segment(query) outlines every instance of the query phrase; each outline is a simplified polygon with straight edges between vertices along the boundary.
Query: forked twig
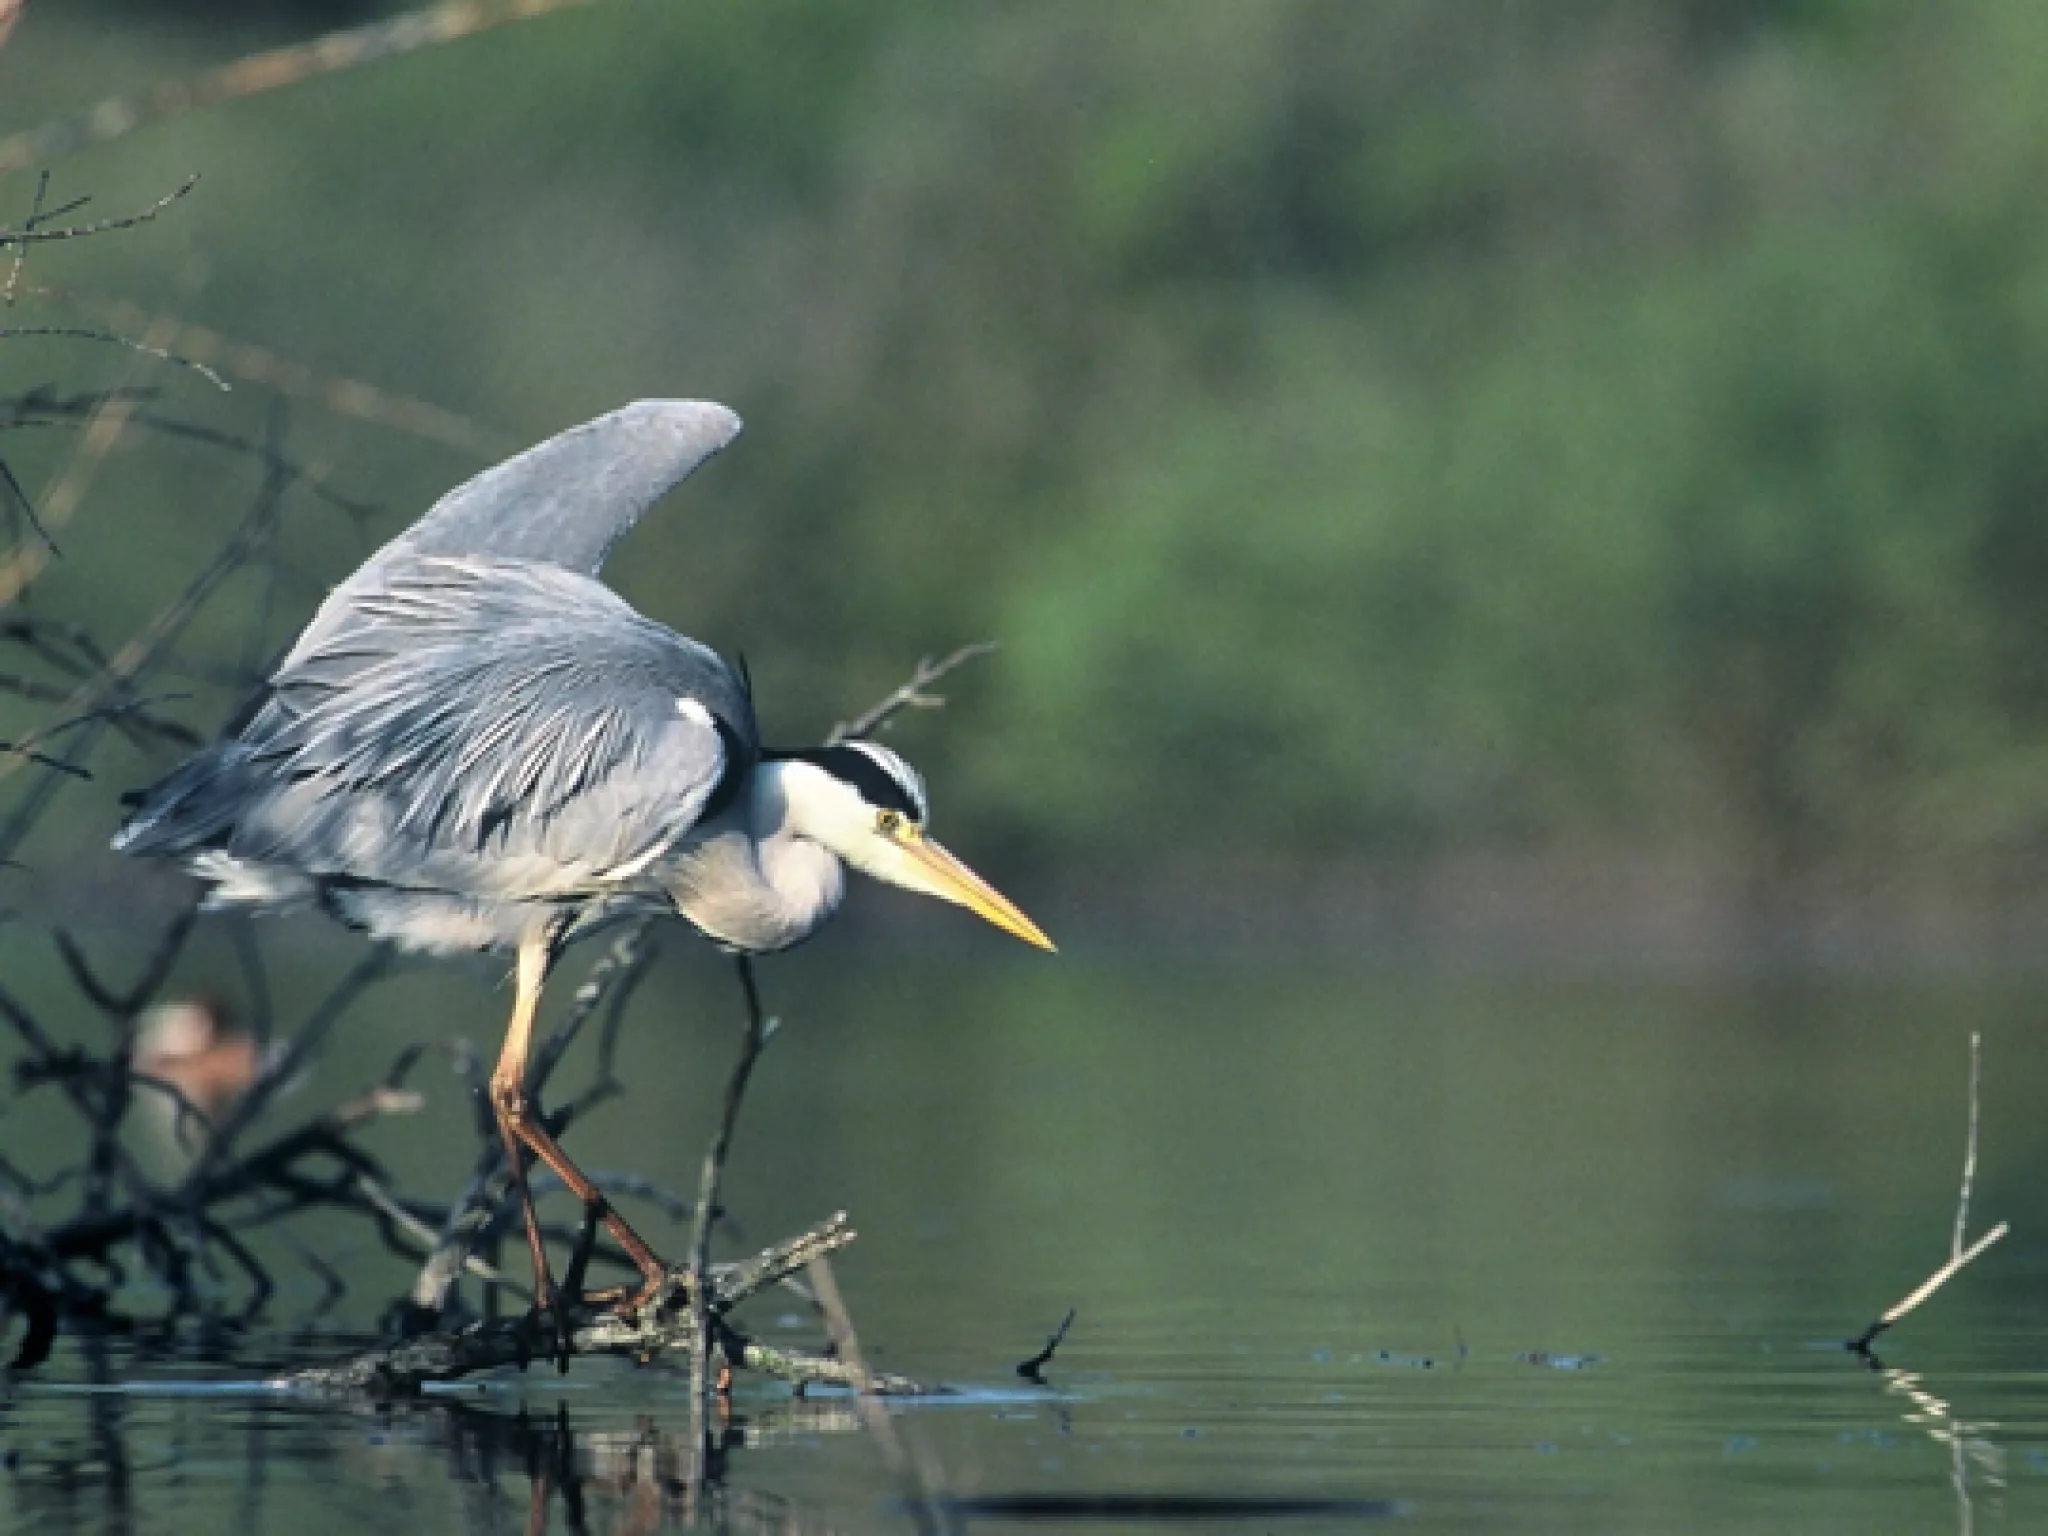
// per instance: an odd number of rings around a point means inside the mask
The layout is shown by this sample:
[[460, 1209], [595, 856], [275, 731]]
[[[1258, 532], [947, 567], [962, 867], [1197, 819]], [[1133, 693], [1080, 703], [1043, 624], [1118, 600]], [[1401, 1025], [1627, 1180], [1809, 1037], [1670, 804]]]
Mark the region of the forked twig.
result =
[[1864, 1332], [1844, 1347], [1867, 1357], [1874, 1339], [1922, 1304], [1956, 1274], [2009, 1232], [2009, 1223], [2001, 1222], [1970, 1244], [1964, 1244], [1977, 1162], [1980, 1107], [1981, 1036], [1973, 1031], [1970, 1037], [1971, 1057], [1966, 1148], [1949, 1260], [1912, 1292], [1873, 1321]]
[[[45, 220], [33, 218], [19, 230], [0, 226], [0, 248], [83, 238], [129, 228], [152, 221], [167, 208], [191, 192], [200, 178], [195, 172], [173, 190], [145, 208], [130, 214], [75, 226], [50, 227]], [[0, 167], [5, 170], [19, 167]]]
[[911, 678], [865, 712], [850, 720], [837, 723], [827, 735], [826, 745], [834, 745], [868, 736], [882, 728], [898, 713], [905, 709], [934, 709], [944, 707], [944, 698], [926, 691], [933, 684], [966, 662], [995, 652], [999, 647], [991, 640], [961, 646], [943, 658], [935, 660], [928, 655], [920, 660]]
[[1016, 1364], [1015, 1371], [1017, 1375], [1037, 1385], [1048, 1385], [1042, 1371], [1064, 1342], [1077, 1316], [1077, 1309], [1069, 1308], [1057, 1328], [1047, 1339], [1043, 1347], [1034, 1355]]
[[[301, 1370], [281, 1379], [279, 1385], [312, 1392], [395, 1395], [413, 1394], [426, 1384], [510, 1364], [527, 1364], [535, 1355], [535, 1337], [528, 1320], [477, 1323], [455, 1334], [431, 1336], [368, 1350], [335, 1365]], [[671, 1270], [664, 1296], [628, 1320], [606, 1305], [571, 1302], [569, 1353], [610, 1354], [642, 1359], [682, 1349], [695, 1358], [704, 1353], [691, 1308], [671, 1305], [691, 1282], [687, 1269]], [[733, 1307], [823, 1255], [848, 1244], [855, 1236], [842, 1213], [742, 1264], [710, 1272], [705, 1298], [715, 1327]], [[843, 1368], [836, 1362], [749, 1346], [744, 1363], [801, 1381], [844, 1380]], [[904, 1377], [875, 1378], [875, 1389], [903, 1394], [930, 1390]]]

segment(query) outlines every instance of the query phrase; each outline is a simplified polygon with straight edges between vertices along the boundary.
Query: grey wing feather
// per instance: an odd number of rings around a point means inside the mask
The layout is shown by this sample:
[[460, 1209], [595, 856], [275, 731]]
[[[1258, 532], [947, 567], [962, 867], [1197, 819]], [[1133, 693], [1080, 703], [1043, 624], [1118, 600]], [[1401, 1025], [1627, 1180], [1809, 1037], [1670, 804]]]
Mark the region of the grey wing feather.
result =
[[288, 663], [323, 645], [357, 594], [376, 589], [387, 570], [427, 556], [474, 556], [543, 562], [595, 577], [611, 549], [658, 500], [737, 436], [743, 424], [735, 413], [714, 401], [640, 401], [563, 432], [488, 470], [448, 492], [413, 525], [380, 549], [328, 598], [296, 643]]
[[372, 586], [351, 593], [316, 646], [300, 645], [272, 681], [269, 698], [239, 736], [197, 759], [152, 791], [122, 844], [139, 853], [221, 848], [238, 859], [403, 886], [510, 896], [567, 896], [629, 875], [696, 823], [721, 788], [751, 769], [760, 747], [747, 692], [715, 653], [644, 618], [596, 580], [552, 565], [484, 558], [426, 558], [387, 563]]
[[697, 401], [645, 401], [632, 404], [558, 435], [498, 465], [449, 492], [386, 550], [411, 556], [474, 555], [544, 562], [595, 576], [611, 548], [653, 504], [738, 435], [740, 418], [721, 404]]

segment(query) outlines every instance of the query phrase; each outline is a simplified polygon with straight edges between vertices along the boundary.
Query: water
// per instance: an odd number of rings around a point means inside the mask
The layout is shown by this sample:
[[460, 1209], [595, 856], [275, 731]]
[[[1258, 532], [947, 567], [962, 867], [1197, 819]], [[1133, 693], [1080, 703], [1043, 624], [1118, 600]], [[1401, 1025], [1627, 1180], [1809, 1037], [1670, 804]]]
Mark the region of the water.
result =
[[[754, 1243], [846, 1206], [862, 1230], [837, 1272], [873, 1362], [956, 1387], [954, 1396], [891, 1408], [879, 1430], [842, 1397], [803, 1399], [745, 1380], [720, 1428], [711, 1484], [692, 1498], [686, 1394], [667, 1372], [588, 1363], [389, 1407], [301, 1400], [260, 1386], [274, 1371], [348, 1349], [408, 1271], [345, 1222], [301, 1231], [350, 1278], [349, 1300], [316, 1317], [314, 1284], [277, 1249], [282, 1294], [248, 1329], [63, 1344], [50, 1364], [0, 1395], [0, 1523], [10, 1530], [633, 1531], [696, 1520], [740, 1530], [1122, 1529], [1196, 1522], [1243, 1530], [1832, 1531], [2042, 1529], [2048, 1512], [2048, 1293], [2039, 1102], [2048, 1080], [2038, 981], [1740, 983], [1445, 975], [1321, 965], [963, 963], [906, 954], [864, 963], [842, 948], [770, 967], [771, 1003], [789, 1016], [748, 1105], [731, 1197]], [[687, 1183], [734, 1034], [723, 975], [679, 953], [629, 1029], [621, 1065], [630, 1093], [571, 1136], [587, 1163]], [[1881, 1367], [1838, 1346], [1947, 1257], [1963, 1143], [1969, 1031], [1986, 1034], [1981, 1156], [1971, 1232], [2010, 1218], [2015, 1232], [1880, 1342]], [[433, 972], [397, 983], [302, 1092], [302, 1116], [376, 1075], [423, 1005], [483, 1039], [499, 1000], [469, 978]], [[405, 1188], [444, 1195], [467, 1129], [430, 1070], [436, 1113], [377, 1127], [373, 1145]], [[817, 1336], [800, 1307], [770, 1296], [753, 1304], [756, 1330], [798, 1344]], [[1038, 1387], [1015, 1373], [1071, 1307], [1077, 1319]]]

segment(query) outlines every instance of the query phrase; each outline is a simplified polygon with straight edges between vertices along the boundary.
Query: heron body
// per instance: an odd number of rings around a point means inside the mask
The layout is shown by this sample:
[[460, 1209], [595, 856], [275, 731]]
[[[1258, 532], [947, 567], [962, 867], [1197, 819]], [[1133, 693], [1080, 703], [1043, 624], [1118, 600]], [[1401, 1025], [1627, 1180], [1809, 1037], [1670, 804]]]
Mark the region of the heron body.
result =
[[[210, 905], [259, 910], [317, 907], [375, 937], [432, 953], [499, 948], [517, 953], [518, 1000], [493, 1088], [508, 1146], [530, 1146], [593, 1205], [602, 1198], [549, 1140], [524, 1101], [524, 1065], [540, 986], [563, 945], [629, 915], [680, 915], [713, 941], [742, 955], [782, 949], [811, 935], [841, 904], [847, 868], [961, 904], [1029, 943], [1052, 947], [1025, 915], [924, 834], [930, 808], [922, 780], [899, 755], [868, 741], [784, 753], [764, 750], [748, 687], [714, 651], [643, 616], [596, 578], [608, 551], [654, 502], [739, 432], [739, 418], [715, 403], [662, 401], [633, 404], [547, 441], [452, 491], [330, 594], [236, 729], [151, 787], [113, 845], [132, 854], [176, 858], [208, 883]], [[608, 1209], [606, 1219], [654, 1284], [659, 1262]], [[528, 1210], [540, 1295], [547, 1294], [545, 1260]]]

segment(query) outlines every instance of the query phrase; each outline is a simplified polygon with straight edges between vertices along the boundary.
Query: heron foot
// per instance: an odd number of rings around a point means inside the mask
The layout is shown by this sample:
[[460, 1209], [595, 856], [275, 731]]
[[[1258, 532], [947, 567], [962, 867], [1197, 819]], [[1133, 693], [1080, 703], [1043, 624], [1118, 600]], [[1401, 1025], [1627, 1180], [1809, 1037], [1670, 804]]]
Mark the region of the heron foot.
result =
[[574, 1328], [573, 1303], [566, 1292], [556, 1287], [551, 1296], [535, 1303], [519, 1321], [516, 1332], [519, 1348], [518, 1364], [522, 1370], [533, 1360], [553, 1360], [559, 1373], [567, 1374], [572, 1356]]
[[632, 1322], [650, 1308], [659, 1310], [664, 1304], [672, 1279], [665, 1269], [657, 1268], [643, 1275], [643, 1283], [636, 1289], [627, 1284], [620, 1284], [586, 1294], [585, 1302], [594, 1306], [607, 1306], [622, 1320]]
[[554, 1326], [553, 1331], [558, 1374], [568, 1374], [572, 1349], [573, 1325], [570, 1299], [565, 1290], [557, 1289], [550, 1312]]

